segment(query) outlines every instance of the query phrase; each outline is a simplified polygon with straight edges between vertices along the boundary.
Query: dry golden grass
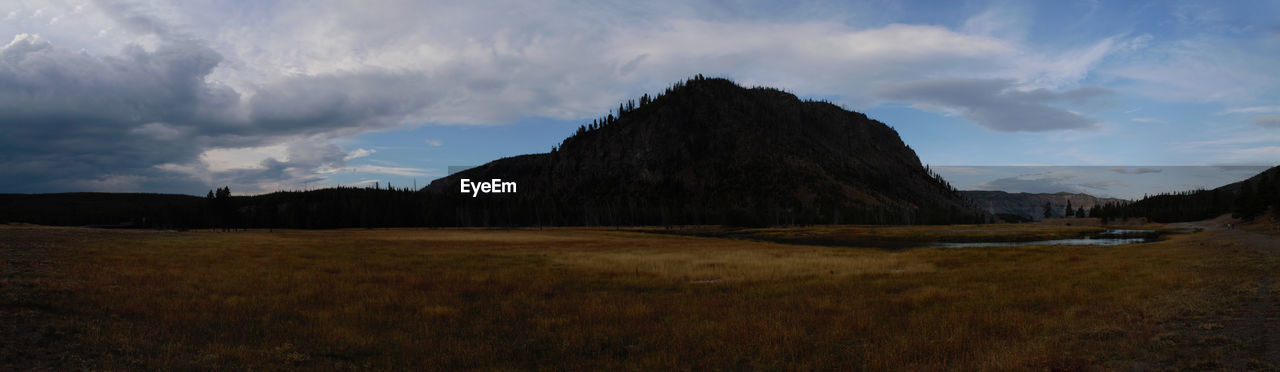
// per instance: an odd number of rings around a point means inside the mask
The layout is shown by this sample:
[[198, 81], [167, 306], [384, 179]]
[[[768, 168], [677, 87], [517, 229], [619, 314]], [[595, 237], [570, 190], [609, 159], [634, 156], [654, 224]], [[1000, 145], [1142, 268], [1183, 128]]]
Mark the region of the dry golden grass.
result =
[[[1176, 356], [1186, 329], [1169, 329], [1170, 322], [1224, 312], [1253, 293], [1273, 264], [1248, 247], [1223, 243], [1212, 233], [1180, 235], [1159, 243], [1106, 247], [1035, 247], [884, 250], [793, 245], [593, 229], [504, 230], [448, 229], [146, 233], [67, 229], [0, 227], [5, 254], [22, 251], [12, 247], [49, 246], [50, 274], [19, 272], [11, 277], [67, 288], [57, 294], [13, 287], [44, 298], [27, 300], [65, 317], [75, 329], [62, 339], [75, 348], [77, 367], [145, 369], [544, 369], [962, 369], [1131, 368], [1135, 360], [1158, 360], [1174, 354], [1168, 365], [1185, 365]], [[861, 231], [891, 237], [924, 234], [985, 235], [993, 228], [1008, 233], [1054, 234], [1059, 227], [863, 227]], [[812, 233], [823, 228], [798, 231], [767, 229], [764, 233]], [[66, 234], [89, 234], [89, 239], [58, 239]]]
[[1158, 224], [1100, 226], [1093, 218], [1094, 223], [1071, 226], [1058, 223], [963, 225], [884, 226], [870, 225], [831, 225], [792, 227], [752, 228], [736, 228], [717, 226], [699, 226], [673, 229], [655, 228], [639, 228], [634, 231], [692, 236], [741, 238], [754, 240], [800, 244], [887, 248], [891, 249], [916, 247], [924, 243], [949, 242], [1017, 242], [1077, 238], [1111, 229], [1143, 229], [1163, 231], [1175, 230]]

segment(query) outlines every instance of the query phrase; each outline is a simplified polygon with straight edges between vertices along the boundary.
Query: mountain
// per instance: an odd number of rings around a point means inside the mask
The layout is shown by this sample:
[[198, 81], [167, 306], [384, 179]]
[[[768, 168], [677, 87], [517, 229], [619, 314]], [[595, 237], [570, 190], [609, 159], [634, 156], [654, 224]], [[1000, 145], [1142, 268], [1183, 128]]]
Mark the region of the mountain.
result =
[[1212, 218], [1227, 213], [1239, 218], [1252, 219], [1271, 209], [1280, 213], [1280, 166], [1275, 166], [1247, 179], [1210, 190], [1194, 190], [1148, 196], [1143, 199], [1112, 211], [1107, 211], [1109, 216], [1120, 217], [1145, 217], [1154, 222], [1177, 222], [1194, 221]]
[[[433, 181], [424, 190], [445, 197], [461, 225], [522, 224], [585, 225], [642, 224], [712, 224], [757, 225], [828, 223], [945, 223], [982, 221], [983, 215], [969, 206], [951, 186], [926, 168], [892, 128], [861, 113], [848, 111], [828, 102], [804, 101], [789, 93], [773, 88], [743, 88], [730, 80], [698, 77], [672, 86], [656, 97], [645, 96], [620, 106], [616, 118], [612, 114], [583, 127], [550, 152], [501, 159]], [[460, 193], [463, 178], [471, 181], [500, 179], [518, 185], [514, 193], [472, 195]]]
[[1049, 203], [1054, 217], [1063, 217], [1066, 205], [1069, 201], [1073, 208], [1083, 208], [1088, 211], [1095, 206], [1100, 207], [1109, 203], [1124, 204], [1130, 201], [1112, 198], [1101, 198], [1086, 194], [1080, 193], [1075, 194], [1063, 192], [1055, 193], [1011, 193], [1000, 191], [967, 190], [959, 192], [976, 207], [992, 215], [1010, 214], [1033, 220], [1043, 220], [1044, 204]]

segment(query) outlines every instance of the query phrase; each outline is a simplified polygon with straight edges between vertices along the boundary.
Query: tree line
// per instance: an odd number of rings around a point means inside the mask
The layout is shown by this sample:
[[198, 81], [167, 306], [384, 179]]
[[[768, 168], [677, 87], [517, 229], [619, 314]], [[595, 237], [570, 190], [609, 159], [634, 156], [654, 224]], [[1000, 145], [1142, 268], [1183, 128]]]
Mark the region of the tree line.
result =
[[1249, 220], [1255, 219], [1270, 210], [1280, 212], [1280, 172], [1275, 167], [1250, 179], [1234, 184], [1210, 190], [1201, 189], [1150, 195], [1146, 195], [1140, 200], [1123, 205], [1109, 205], [1101, 209], [1101, 216], [1104, 220], [1141, 217], [1160, 223], [1194, 221], [1208, 219], [1229, 213], [1234, 217]]
[[834, 224], [931, 224], [984, 222], [968, 211], [940, 208], [849, 207], [845, 208], [774, 208], [733, 206], [729, 200], [692, 202], [676, 196], [655, 200], [624, 198], [603, 199], [580, 202], [561, 202], [547, 199], [532, 200], [512, 195], [492, 195], [482, 198], [465, 197], [450, 193], [440, 194], [403, 188], [346, 186], [304, 191], [285, 191], [249, 196], [234, 195], [228, 186], [209, 191], [205, 197], [165, 194], [70, 193], [66, 194], [3, 194], [0, 199], [0, 223], [19, 222], [49, 225], [130, 228], [237, 230], [286, 228], [299, 229], [411, 227], [489, 227], [685, 225], [710, 224], [744, 226]]

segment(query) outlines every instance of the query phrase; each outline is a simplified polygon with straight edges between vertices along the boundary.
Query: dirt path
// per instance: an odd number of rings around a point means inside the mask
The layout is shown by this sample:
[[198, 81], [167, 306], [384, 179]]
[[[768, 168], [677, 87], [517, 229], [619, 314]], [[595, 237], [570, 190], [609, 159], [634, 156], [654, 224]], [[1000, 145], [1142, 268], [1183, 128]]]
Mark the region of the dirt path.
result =
[[[1280, 265], [1280, 236], [1272, 235], [1256, 231], [1251, 226], [1240, 226], [1240, 221], [1225, 215], [1214, 219], [1194, 222], [1169, 224], [1173, 227], [1193, 229], [1212, 233], [1214, 239], [1252, 248], [1258, 255], [1264, 267], [1268, 268], [1258, 280], [1258, 286], [1248, 304], [1227, 319], [1226, 325], [1221, 331], [1221, 335], [1239, 341], [1241, 345], [1222, 357], [1223, 367], [1232, 370], [1255, 370], [1259, 369], [1280, 370], [1280, 312], [1274, 299], [1276, 274], [1271, 269]], [[1229, 228], [1227, 224], [1236, 224], [1236, 229]], [[1202, 338], [1212, 338], [1214, 335], [1202, 335]]]

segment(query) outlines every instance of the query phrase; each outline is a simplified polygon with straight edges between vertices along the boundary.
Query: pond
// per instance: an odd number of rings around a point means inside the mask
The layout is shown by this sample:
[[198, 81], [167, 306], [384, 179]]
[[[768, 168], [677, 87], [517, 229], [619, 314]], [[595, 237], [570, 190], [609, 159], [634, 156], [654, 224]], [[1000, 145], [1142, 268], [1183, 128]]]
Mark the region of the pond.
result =
[[1043, 245], [1101, 245], [1106, 246], [1141, 243], [1152, 242], [1158, 240], [1158, 233], [1153, 230], [1111, 229], [1103, 232], [1081, 238], [1048, 240], [1017, 242], [974, 242], [952, 243], [932, 243], [929, 247], [947, 248], [986, 247]]

